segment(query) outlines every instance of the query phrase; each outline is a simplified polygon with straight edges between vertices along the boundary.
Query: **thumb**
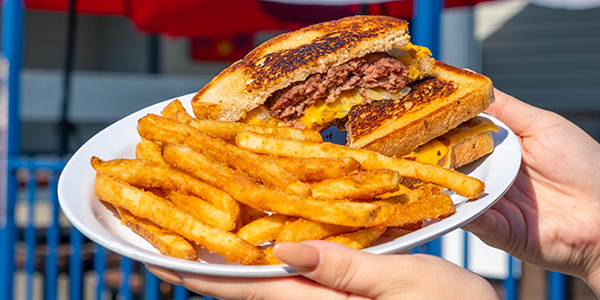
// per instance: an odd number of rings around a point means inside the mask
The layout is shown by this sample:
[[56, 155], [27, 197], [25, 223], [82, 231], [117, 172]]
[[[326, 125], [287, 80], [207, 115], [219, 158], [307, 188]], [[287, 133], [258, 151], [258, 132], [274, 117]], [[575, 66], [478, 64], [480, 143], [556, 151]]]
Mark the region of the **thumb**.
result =
[[389, 291], [385, 289], [386, 284], [382, 284], [385, 279], [382, 274], [389, 274], [384, 259], [374, 254], [349, 248], [339, 244], [323, 241], [306, 241], [299, 244], [293, 243], [280, 243], [275, 246], [274, 253], [281, 261], [293, 267], [302, 275], [312, 280], [334, 289], [371, 298], [375, 298]]
[[544, 110], [535, 107], [519, 100], [497, 89], [494, 89], [495, 101], [485, 112], [495, 117], [507, 125], [513, 132], [519, 136], [527, 135], [528, 131], [536, 130], [531, 126], [536, 124], [535, 122], [544, 112]]

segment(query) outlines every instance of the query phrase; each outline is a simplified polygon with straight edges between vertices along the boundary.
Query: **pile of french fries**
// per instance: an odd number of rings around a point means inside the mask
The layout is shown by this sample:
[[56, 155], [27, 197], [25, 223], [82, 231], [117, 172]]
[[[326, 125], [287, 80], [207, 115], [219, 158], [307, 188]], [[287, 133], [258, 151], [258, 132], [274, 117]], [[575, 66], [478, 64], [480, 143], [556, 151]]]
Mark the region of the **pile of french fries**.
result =
[[[142, 140], [136, 147], [136, 159], [116, 159], [105, 161], [97, 157], [91, 157], [91, 164], [96, 171], [95, 192], [99, 199], [114, 206], [121, 223], [147, 240], [163, 254], [187, 260], [198, 260], [198, 246], [223, 256], [227, 261], [250, 265], [282, 264], [272, 253], [272, 246], [278, 243], [322, 239], [343, 244], [356, 249], [365, 249], [383, 235], [387, 228], [401, 228], [417, 231], [421, 222], [448, 217], [456, 210], [446, 188], [466, 197], [475, 198], [483, 192], [484, 183], [455, 171], [412, 161], [387, 157], [372, 151], [356, 149], [325, 142], [318, 132], [285, 127], [272, 127], [199, 119], [190, 116], [179, 101], [175, 100], [166, 106], [160, 115], [150, 114], [140, 119], [137, 128]], [[400, 184], [401, 177], [421, 182], [410, 188]]]

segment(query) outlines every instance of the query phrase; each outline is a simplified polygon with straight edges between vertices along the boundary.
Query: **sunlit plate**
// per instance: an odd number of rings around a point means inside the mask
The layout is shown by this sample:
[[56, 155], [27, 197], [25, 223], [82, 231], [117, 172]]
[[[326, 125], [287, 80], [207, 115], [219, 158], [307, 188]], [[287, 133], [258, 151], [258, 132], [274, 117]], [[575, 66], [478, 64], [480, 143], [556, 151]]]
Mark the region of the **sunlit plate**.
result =
[[[285, 266], [246, 266], [224, 262], [223, 257], [200, 250], [199, 253], [201, 261], [195, 262], [173, 258], [161, 254], [146, 241], [121, 224], [112, 211], [102, 204], [94, 194], [94, 181], [95, 173], [90, 164], [90, 157], [96, 156], [106, 160], [117, 158], [135, 158], [135, 145], [141, 140], [136, 130], [138, 120], [149, 113], [158, 114], [172, 99], [143, 109], [124, 118], [103, 130], [88, 141], [74, 154], [67, 164], [59, 180], [58, 191], [60, 205], [65, 215], [75, 227], [90, 239], [109, 250], [143, 263], [160, 266], [165, 268], [201, 274], [232, 277], [272, 277], [287, 276], [295, 274], [294, 270]], [[409, 233], [391, 229], [376, 244], [364, 251], [380, 254], [399, 253], [437, 238], [471, 221], [490, 207], [502, 196], [511, 185], [515, 178], [521, 162], [521, 152], [518, 140], [508, 127], [493, 117], [486, 115], [481, 115], [495, 123], [501, 130], [493, 135], [496, 146], [493, 153], [468, 166], [461, 168], [460, 171], [484, 181], [486, 185], [486, 193], [474, 202], [457, 195], [451, 195], [457, 209], [455, 214], [438, 222], [434, 222], [416, 231]], [[190, 112], [190, 102], [193, 94], [177, 97]]]

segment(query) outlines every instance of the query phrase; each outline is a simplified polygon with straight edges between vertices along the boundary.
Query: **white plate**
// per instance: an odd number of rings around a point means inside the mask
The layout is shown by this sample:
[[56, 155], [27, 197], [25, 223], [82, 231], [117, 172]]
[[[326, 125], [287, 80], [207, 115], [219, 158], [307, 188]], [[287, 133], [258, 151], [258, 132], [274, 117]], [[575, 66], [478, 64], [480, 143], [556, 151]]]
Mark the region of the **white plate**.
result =
[[[151, 264], [170, 269], [209, 275], [235, 277], [271, 277], [286, 276], [295, 274], [294, 270], [285, 266], [247, 266], [224, 263], [220, 256], [199, 252], [201, 262], [192, 262], [162, 255], [147, 242], [124, 226], [114, 217], [113, 213], [100, 203], [94, 193], [94, 181], [95, 173], [90, 164], [90, 157], [96, 156], [107, 160], [117, 158], [135, 158], [135, 145], [141, 140], [136, 130], [138, 119], [149, 113], [159, 114], [163, 107], [174, 99], [171, 99], [143, 109], [124, 118], [103, 130], [84, 144], [70, 159], [60, 177], [58, 191], [60, 205], [65, 215], [76, 228], [93, 241], [110, 250], [146, 264]], [[457, 210], [454, 215], [404, 236], [390, 235], [365, 251], [379, 254], [396, 253], [404, 251], [439, 237], [469, 222], [493, 205], [507, 190], [514, 181], [521, 162], [521, 150], [517, 138], [507, 126], [491, 116], [483, 115], [495, 123], [501, 130], [493, 135], [496, 145], [492, 154], [460, 170], [485, 182], [487, 191], [479, 200], [471, 201], [457, 195], [451, 195]], [[193, 94], [178, 97], [190, 112], [189, 104]]]

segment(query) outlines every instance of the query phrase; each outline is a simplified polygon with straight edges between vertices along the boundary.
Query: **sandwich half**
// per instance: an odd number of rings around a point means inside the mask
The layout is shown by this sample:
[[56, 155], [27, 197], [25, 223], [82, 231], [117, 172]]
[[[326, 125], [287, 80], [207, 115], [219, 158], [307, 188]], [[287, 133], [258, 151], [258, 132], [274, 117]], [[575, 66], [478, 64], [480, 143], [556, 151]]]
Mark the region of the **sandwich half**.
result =
[[479, 122], [475, 120], [465, 123], [485, 110], [493, 101], [493, 90], [491, 82], [487, 77], [435, 61], [427, 48], [410, 44], [407, 21], [384, 16], [355, 16], [310, 26], [277, 36], [254, 49], [244, 58], [224, 70], [194, 96], [192, 103], [194, 114], [200, 118], [315, 129], [321, 131], [333, 125], [347, 132], [347, 146], [370, 149], [388, 155], [424, 161], [428, 148], [441, 148], [434, 140], [446, 145], [446, 150], [439, 152], [442, 157], [433, 163], [456, 168], [452, 162], [458, 143], [441, 136], [461, 125], [465, 128]]

